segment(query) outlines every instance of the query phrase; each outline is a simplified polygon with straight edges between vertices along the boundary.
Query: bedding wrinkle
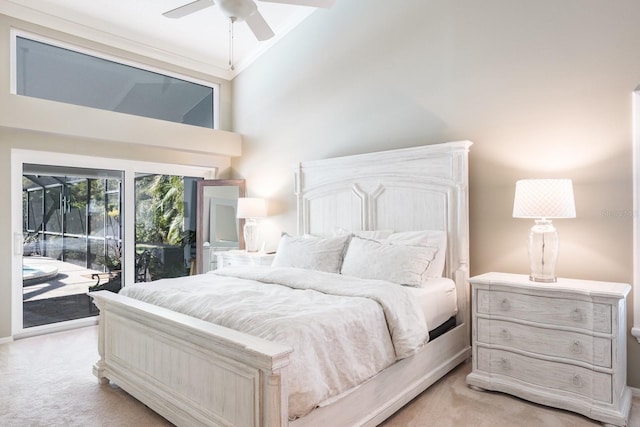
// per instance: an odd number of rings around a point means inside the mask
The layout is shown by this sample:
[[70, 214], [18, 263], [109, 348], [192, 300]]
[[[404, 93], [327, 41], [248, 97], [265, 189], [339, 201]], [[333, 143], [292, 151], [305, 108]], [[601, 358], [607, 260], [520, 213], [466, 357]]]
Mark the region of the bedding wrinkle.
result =
[[212, 274], [239, 277], [264, 283], [277, 283], [298, 289], [311, 289], [328, 294], [355, 297], [362, 297], [374, 300], [382, 307], [395, 349], [397, 358], [402, 359], [414, 353], [428, 341], [428, 326], [421, 310], [407, 287], [383, 280], [365, 279], [316, 271], [312, 271], [295, 268], [281, 268], [259, 267], [248, 269], [237, 267], [230, 267], [210, 272]]
[[138, 299], [252, 335], [290, 346], [293, 350], [288, 368], [289, 408], [291, 418], [301, 417], [331, 398], [344, 393], [367, 380], [402, 357], [421, 347], [428, 339], [428, 333], [420, 307], [412, 305], [412, 297], [400, 288], [396, 294], [389, 283], [346, 278], [336, 274], [290, 268], [230, 268], [205, 274], [130, 285], [120, 291], [123, 295]]

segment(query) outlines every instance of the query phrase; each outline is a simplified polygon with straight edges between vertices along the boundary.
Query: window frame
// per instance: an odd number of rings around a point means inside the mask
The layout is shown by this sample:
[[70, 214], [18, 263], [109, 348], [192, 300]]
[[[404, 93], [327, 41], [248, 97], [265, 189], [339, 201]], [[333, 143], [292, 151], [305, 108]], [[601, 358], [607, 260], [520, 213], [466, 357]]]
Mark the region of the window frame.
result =
[[[118, 56], [109, 54], [70, 43], [55, 39], [31, 32], [12, 27], [10, 30], [10, 94], [18, 96], [25, 96], [18, 94], [17, 88], [17, 67], [18, 63], [17, 58], [17, 38], [20, 37], [34, 41], [69, 50], [77, 53], [86, 55], [123, 65], [136, 68], [200, 85], [212, 88], [213, 92], [213, 130], [220, 130], [220, 84], [211, 82], [146, 64]], [[194, 125], [183, 124], [187, 126], [192, 126]], [[183, 123], [171, 122], [181, 124]]]
[[637, 258], [640, 257], [640, 219], [638, 215], [640, 207], [640, 108], [640, 89], [632, 92], [632, 121], [633, 125], [632, 136], [632, 158], [633, 180], [633, 210], [632, 214], [633, 220], [633, 282], [632, 290], [633, 296], [633, 324], [631, 329], [631, 333], [637, 340], [640, 344], [640, 260]]

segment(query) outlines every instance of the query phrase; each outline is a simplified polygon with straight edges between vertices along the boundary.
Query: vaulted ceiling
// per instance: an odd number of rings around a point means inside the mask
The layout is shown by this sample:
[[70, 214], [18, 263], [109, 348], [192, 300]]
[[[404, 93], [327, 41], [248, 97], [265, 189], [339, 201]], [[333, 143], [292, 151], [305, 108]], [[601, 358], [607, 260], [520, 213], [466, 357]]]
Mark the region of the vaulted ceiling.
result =
[[185, 63], [200, 64], [202, 70], [219, 77], [231, 79], [308, 16], [316, 10], [312, 7], [275, 3], [267, 1], [256, 1], [258, 10], [275, 34], [274, 38], [259, 42], [244, 21], [234, 24], [233, 50], [234, 70], [229, 69], [230, 45], [229, 19], [222, 13], [218, 4], [177, 19], [166, 18], [163, 13], [190, 2], [186, 0], [0, 0], [0, 12], [45, 25], [52, 20], [84, 28], [86, 33], [97, 33], [128, 42], [145, 45], [152, 52], [160, 52], [175, 57], [184, 59]]

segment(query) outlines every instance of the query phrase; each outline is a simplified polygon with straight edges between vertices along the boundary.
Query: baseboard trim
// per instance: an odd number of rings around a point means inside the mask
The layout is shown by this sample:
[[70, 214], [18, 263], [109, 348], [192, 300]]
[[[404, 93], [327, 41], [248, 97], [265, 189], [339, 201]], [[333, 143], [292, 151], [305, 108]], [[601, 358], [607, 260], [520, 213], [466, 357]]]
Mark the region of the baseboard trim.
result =
[[15, 334], [14, 337], [15, 340], [36, 336], [66, 331], [91, 326], [98, 325], [98, 316], [93, 317], [82, 318], [69, 321], [32, 327]]
[[0, 337], [0, 344], [5, 344], [13, 342], [13, 337], [11, 336], [7, 337]]
[[640, 397], [640, 388], [630, 387], [629, 387], [631, 391], [633, 397]]

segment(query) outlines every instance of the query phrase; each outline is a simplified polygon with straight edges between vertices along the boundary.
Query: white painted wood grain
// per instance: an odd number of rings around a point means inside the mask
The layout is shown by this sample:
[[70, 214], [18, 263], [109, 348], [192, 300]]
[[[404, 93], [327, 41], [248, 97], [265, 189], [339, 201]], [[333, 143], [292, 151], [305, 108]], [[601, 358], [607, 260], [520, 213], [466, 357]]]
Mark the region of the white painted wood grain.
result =
[[487, 373], [504, 376], [553, 390], [560, 390], [577, 394], [589, 398], [594, 398], [601, 402], [611, 403], [612, 397], [611, 391], [612, 383], [612, 378], [610, 374], [596, 372], [586, 368], [566, 363], [552, 362], [548, 360], [530, 357], [507, 351], [479, 346], [478, 351], [478, 369]]
[[610, 339], [577, 332], [562, 330], [555, 330], [543, 327], [486, 318], [478, 316], [478, 342], [489, 345], [506, 347], [514, 350], [541, 354], [552, 357], [559, 357], [584, 362], [586, 366], [590, 364], [606, 368], [611, 368], [612, 343]]
[[394, 364], [343, 398], [290, 423], [288, 419], [287, 368], [290, 348], [106, 291], [90, 293], [100, 308], [99, 349], [100, 360], [94, 365], [94, 373], [101, 382], [112, 381], [176, 425], [243, 426], [279, 427], [286, 426], [376, 426], [468, 357], [471, 353], [468, 311], [468, 152], [471, 142], [463, 141], [303, 163], [296, 168], [295, 180], [300, 231], [325, 234], [340, 228], [355, 230], [389, 228], [398, 231], [433, 229], [446, 230], [448, 242], [445, 274], [456, 282], [458, 301], [457, 327], [429, 343], [415, 355]]
[[631, 406], [631, 394], [626, 382], [626, 298], [631, 288], [626, 284], [566, 279], [559, 279], [557, 284], [532, 283], [527, 276], [501, 273], [487, 273], [470, 279], [472, 287], [472, 316], [473, 369], [467, 378], [467, 383], [474, 388], [501, 391], [539, 403], [573, 411], [611, 425], [626, 426]]
[[561, 326], [567, 326], [586, 330], [607, 333], [611, 333], [611, 304], [596, 304], [586, 301], [578, 301], [567, 298], [558, 298], [551, 296], [528, 295], [492, 290], [479, 290], [477, 295], [482, 304], [478, 307], [480, 313], [504, 316], [516, 319]]
[[259, 252], [247, 252], [244, 250], [230, 250], [228, 251], [218, 251], [213, 254], [217, 259], [217, 268], [220, 268], [230, 266], [270, 266], [275, 256], [274, 254], [267, 254]]

